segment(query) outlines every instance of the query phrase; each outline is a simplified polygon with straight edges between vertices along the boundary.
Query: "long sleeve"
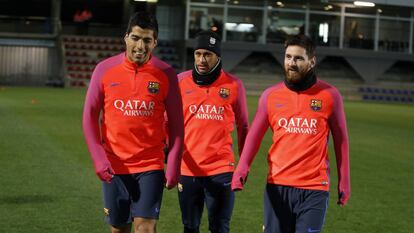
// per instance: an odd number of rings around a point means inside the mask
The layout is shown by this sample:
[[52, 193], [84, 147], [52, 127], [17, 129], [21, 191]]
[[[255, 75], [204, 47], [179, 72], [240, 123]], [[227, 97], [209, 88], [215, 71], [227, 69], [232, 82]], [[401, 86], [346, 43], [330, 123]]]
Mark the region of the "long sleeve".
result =
[[248, 174], [251, 165], [260, 147], [263, 138], [269, 126], [267, 106], [267, 101], [268, 93], [266, 90], [262, 96], [261, 96], [256, 114], [251, 127], [247, 135], [245, 145], [240, 159], [235, 172], [234, 172], [232, 180], [232, 190], [242, 190]]
[[243, 84], [239, 79], [238, 82], [238, 94], [237, 99], [234, 110], [235, 112], [235, 118], [237, 130], [238, 142], [238, 147], [239, 155], [241, 156], [244, 146], [249, 127], [248, 120], [248, 114], [246, 98], [246, 92]]
[[346, 204], [350, 196], [351, 187], [350, 180], [349, 148], [349, 142], [346, 122], [343, 104], [342, 99], [339, 93], [335, 90], [332, 94], [334, 99], [333, 111], [329, 119], [329, 123], [333, 138], [337, 165], [338, 175], [338, 204], [342, 205]]
[[174, 187], [178, 182], [178, 178], [180, 174], [180, 168], [182, 151], [183, 147], [184, 133], [184, 128], [182, 106], [182, 102], [180, 92], [178, 86], [178, 82], [177, 77], [174, 71], [170, 69], [167, 74], [170, 82], [169, 89], [166, 101], [166, 110], [168, 121], [167, 130], [168, 128], [168, 134], [169, 150], [167, 162], [166, 175], [167, 183], [167, 187], [170, 188]]
[[111, 166], [107, 158], [103, 147], [101, 141], [101, 137], [99, 125], [99, 119], [103, 104], [104, 95], [101, 86], [101, 82], [102, 70], [98, 67], [94, 71], [92, 77], [86, 96], [83, 113], [83, 130], [86, 142], [95, 167], [95, 171], [100, 178], [107, 181], [111, 178], [108, 173], [113, 173]]

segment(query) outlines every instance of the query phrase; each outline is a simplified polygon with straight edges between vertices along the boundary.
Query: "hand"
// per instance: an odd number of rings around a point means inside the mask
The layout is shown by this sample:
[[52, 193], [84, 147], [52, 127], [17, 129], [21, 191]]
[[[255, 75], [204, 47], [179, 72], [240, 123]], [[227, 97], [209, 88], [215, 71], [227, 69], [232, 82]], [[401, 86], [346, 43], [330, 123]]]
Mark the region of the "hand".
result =
[[178, 183], [178, 179], [180, 175], [180, 162], [176, 163], [169, 161], [165, 172], [165, 188], [170, 189], [174, 188]]
[[169, 189], [168, 190], [172, 189], [178, 184], [178, 180], [177, 179], [173, 179], [169, 180], [166, 176], [165, 181], [165, 188]]
[[349, 199], [350, 195], [350, 194], [343, 191], [340, 191], [338, 195], [338, 200], [337, 204], [341, 206], [345, 206], [347, 203]]
[[233, 174], [231, 187], [233, 191], [239, 191], [243, 190], [243, 187], [246, 182], [247, 182], [248, 172], [243, 173], [236, 170], [237, 171]]
[[95, 172], [100, 179], [105, 182], [109, 183], [111, 182], [114, 175], [114, 172], [109, 161], [106, 158], [99, 161], [94, 161], [95, 171]]

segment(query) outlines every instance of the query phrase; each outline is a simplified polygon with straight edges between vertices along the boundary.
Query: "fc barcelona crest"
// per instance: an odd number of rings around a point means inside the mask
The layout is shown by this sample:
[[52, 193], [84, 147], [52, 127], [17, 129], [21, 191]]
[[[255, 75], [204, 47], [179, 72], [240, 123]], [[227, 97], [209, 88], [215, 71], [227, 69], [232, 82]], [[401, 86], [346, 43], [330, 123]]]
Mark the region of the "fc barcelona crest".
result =
[[210, 40], [210, 44], [214, 45], [216, 43], [216, 39], [212, 37], [211, 36], [209, 42]]
[[312, 99], [310, 104], [310, 108], [315, 111], [320, 111], [322, 107], [322, 100]]
[[230, 94], [230, 90], [226, 88], [220, 88], [219, 94], [223, 99], [227, 99], [228, 98]]
[[149, 92], [153, 94], [157, 94], [158, 93], [160, 88], [160, 84], [157, 82], [149, 81], [148, 84], [147, 88]]

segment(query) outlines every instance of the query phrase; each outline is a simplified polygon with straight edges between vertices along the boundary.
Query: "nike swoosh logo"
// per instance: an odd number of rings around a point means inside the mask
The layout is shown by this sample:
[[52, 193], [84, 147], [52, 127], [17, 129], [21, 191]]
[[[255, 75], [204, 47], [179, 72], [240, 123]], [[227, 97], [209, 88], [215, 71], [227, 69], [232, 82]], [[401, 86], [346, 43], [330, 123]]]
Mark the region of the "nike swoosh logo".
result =
[[314, 229], [308, 228], [307, 232], [309, 233], [320, 232], [320, 230], [316, 229]]
[[186, 89], [185, 94], [189, 94], [193, 92], [192, 90], [187, 90]]
[[280, 108], [284, 106], [283, 104], [276, 104], [276, 108]]
[[120, 85], [120, 83], [118, 82], [116, 83], [111, 83], [110, 86], [111, 87]]

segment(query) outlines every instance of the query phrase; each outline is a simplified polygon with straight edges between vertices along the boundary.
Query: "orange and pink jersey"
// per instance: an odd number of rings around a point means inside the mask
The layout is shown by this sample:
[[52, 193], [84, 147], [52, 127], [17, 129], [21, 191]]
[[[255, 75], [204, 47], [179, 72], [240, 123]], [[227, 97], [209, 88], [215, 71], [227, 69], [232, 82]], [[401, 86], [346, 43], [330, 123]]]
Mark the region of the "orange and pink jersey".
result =
[[[165, 145], [166, 132], [162, 126], [165, 120], [164, 111], [169, 116], [169, 136], [172, 146], [169, 156], [169, 162], [177, 158], [178, 162], [172, 162], [168, 164], [175, 171], [179, 165], [179, 159], [181, 154], [183, 134], [183, 126], [182, 113], [176, 109], [181, 107], [181, 99], [178, 88], [177, 76], [171, 67], [157, 58], [153, 57], [145, 64], [138, 66], [126, 58], [124, 52], [99, 63], [94, 71], [88, 90], [85, 103], [83, 119], [84, 133], [92, 158], [98, 159], [102, 156], [106, 156], [110, 162], [115, 174], [128, 174], [163, 169], [164, 163], [163, 149]], [[100, 112], [101, 119], [99, 124]]]
[[[304, 189], [329, 191], [330, 175], [328, 148], [329, 133], [332, 133], [338, 169], [339, 183], [340, 190], [350, 190], [348, 136], [342, 99], [338, 91], [332, 86], [319, 80], [307, 90], [295, 92], [291, 90], [282, 82], [266, 90], [260, 98], [257, 112], [246, 140], [246, 145], [238, 165], [236, 173], [246, 174], [260, 146], [261, 141], [269, 125], [273, 131], [272, 144], [268, 152], [268, 161], [269, 169], [267, 179], [268, 183], [295, 187]], [[233, 189], [241, 189], [243, 185], [238, 178], [234, 176]]]
[[238, 147], [240, 155], [243, 148], [248, 129], [248, 116], [246, 103], [245, 90], [241, 81], [233, 75], [227, 73], [222, 70], [218, 79], [208, 86], [198, 86], [193, 80], [191, 69], [178, 75], [183, 105], [185, 134], [184, 141], [184, 147], [181, 168], [181, 174], [188, 176], [209, 176], [229, 172], [233, 172], [235, 163], [233, 150], [232, 133], [235, 123], [237, 127], [238, 143]]

